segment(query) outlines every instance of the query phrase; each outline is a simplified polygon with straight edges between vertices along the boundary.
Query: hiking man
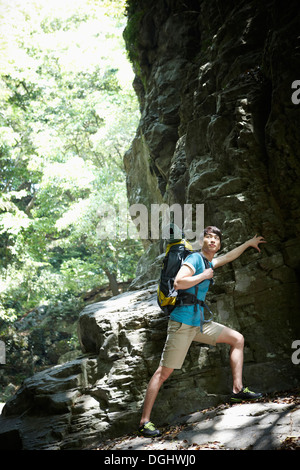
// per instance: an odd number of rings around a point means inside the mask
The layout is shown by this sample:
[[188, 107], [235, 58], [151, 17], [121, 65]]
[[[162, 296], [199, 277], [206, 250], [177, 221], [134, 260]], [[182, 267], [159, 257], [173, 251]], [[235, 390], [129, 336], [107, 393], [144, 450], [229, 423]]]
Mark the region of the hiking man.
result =
[[[150, 421], [150, 415], [161, 385], [170, 376], [174, 369], [181, 369], [183, 363], [192, 341], [196, 341], [214, 346], [218, 343], [225, 343], [230, 345], [230, 362], [233, 381], [231, 401], [238, 402], [245, 400], [254, 400], [262, 397], [262, 393], [255, 393], [243, 387], [242, 380], [244, 338], [240, 333], [216, 322], [210, 321], [200, 326], [200, 315], [202, 307], [198, 307], [196, 313], [194, 305], [177, 305], [171, 313], [168, 328], [168, 332], [159, 367], [153, 375], [148, 385], [139, 430], [140, 434], [147, 437], [156, 437], [160, 435], [160, 431]], [[188, 293], [195, 293], [195, 286], [198, 286], [197, 299], [204, 301], [215, 269], [237, 259], [247, 248], [252, 247], [260, 252], [259, 243], [266, 243], [263, 237], [257, 235], [226, 254], [217, 258], [213, 259], [220, 248], [222, 235], [218, 227], [208, 226], [200, 237], [201, 252], [210, 265], [206, 269], [203, 258], [197, 251], [186, 257], [174, 281], [174, 289], [183, 290]]]

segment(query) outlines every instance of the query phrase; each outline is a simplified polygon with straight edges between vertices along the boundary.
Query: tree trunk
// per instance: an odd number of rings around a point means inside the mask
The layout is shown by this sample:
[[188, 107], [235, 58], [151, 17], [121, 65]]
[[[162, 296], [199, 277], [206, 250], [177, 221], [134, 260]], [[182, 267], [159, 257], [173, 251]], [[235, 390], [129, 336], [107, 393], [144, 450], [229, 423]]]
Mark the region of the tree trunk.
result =
[[107, 270], [105, 270], [105, 272], [108, 278], [109, 282], [109, 286], [114, 296], [119, 294], [118, 284], [117, 281], [115, 273], [111, 272]]

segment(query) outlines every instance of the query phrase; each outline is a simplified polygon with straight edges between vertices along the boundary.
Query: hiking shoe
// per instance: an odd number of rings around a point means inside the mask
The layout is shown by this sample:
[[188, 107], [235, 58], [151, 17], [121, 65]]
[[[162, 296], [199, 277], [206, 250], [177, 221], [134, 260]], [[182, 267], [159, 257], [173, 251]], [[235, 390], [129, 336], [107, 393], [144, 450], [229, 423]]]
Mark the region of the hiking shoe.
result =
[[154, 424], [148, 421], [148, 422], [142, 424], [139, 428], [139, 433], [145, 437], [159, 437], [161, 434], [159, 430], [155, 428]]
[[237, 393], [232, 393], [231, 398], [231, 402], [240, 402], [250, 400], [255, 400], [259, 399], [263, 397], [262, 393], [256, 393], [252, 391], [249, 390], [248, 387], [243, 387], [241, 391]]

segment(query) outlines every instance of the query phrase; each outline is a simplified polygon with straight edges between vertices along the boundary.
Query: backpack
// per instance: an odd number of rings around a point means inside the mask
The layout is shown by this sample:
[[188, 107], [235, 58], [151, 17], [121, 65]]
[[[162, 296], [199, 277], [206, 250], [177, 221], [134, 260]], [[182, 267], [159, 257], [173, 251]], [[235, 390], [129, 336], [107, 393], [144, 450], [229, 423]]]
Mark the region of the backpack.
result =
[[[194, 251], [190, 243], [183, 239], [167, 244], [166, 253], [163, 261], [160, 279], [157, 291], [157, 300], [158, 304], [164, 313], [170, 314], [176, 306], [183, 305], [194, 305], [195, 313], [197, 309], [197, 305], [201, 306], [207, 309], [210, 313], [210, 317], [207, 321], [201, 309], [200, 310], [200, 328], [202, 333], [202, 330], [203, 323], [211, 321], [213, 314], [207, 305], [201, 300], [197, 299], [198, 286], [195, 286], [195, 294], [188, 293], [183, 290], [176, 291], [174, 288], [174, 281], [176, 276], [186, 257]], [[209, 262], [200, 251], [198, 255], [202, 256], [206, 269], [210, 267]], [[209, 281], [213, 284], [213, 278]]]
[[193, 252], [191, 244], [185, 240], [181, 239], [167, 245], [165, 256], [163, 261], [161, 273], [157, 291], [157, 300], [158, 304], [165, 313], [171, 313], [175, 306], [178, 294], [174, 287], [174, 280], [185, 258]]

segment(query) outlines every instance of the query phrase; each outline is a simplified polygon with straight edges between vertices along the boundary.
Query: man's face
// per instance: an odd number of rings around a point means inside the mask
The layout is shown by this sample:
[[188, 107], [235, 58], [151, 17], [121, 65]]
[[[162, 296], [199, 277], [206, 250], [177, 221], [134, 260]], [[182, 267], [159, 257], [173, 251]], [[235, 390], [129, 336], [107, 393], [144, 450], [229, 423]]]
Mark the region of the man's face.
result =
[[202, 242], [202, 250], [213, 255], [220, 249], [220, 245], [221, 245], [220, 239], [218, 235], [212, 232], [208, 232], [210, 233], [205, 234], [203, 239]]

